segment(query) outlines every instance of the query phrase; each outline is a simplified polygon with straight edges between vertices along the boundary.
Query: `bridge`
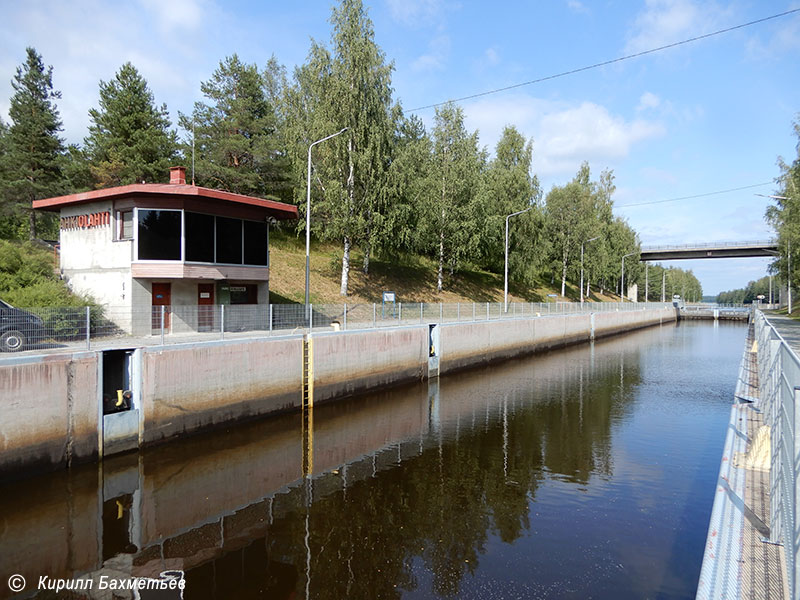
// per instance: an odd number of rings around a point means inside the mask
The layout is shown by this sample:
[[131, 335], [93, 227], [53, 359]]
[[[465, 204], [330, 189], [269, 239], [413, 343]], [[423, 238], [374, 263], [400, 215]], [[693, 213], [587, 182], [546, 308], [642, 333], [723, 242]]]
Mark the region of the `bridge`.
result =
[[667, 260], [719, 258], [753, 257], [776, 256], [778, 248], [776, 240], [767, 240], [765, 241], [721, 242], [698, 244], [673, 245], [661, 246], [645, 246], [641, 248], [640, 258], [641, 262]]

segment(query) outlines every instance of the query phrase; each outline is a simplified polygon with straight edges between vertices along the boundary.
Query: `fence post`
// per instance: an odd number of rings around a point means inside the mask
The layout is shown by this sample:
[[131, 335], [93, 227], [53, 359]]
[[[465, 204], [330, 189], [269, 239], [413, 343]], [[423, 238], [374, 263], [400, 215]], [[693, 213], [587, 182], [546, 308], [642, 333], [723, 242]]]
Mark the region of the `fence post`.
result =
[[86, 344], [87, 350], [90, 350], [90, 307], [86, 305], [85, 310], [85, 314], [86, 336]]
[[313, 303], [309, 303], [309, 334], [313, 329]]
[[164, 339], [165, 319], [165, 306], [161, 304], [160, 326], [161, 340], [161, 344], [163, 347], [164, 343]]
[[398, 316], [398, 322], [399, 324], [402, 320], [402, 302], [399, 302], [398, 305], [399, 309]]
[[269, 330], [269, 335], [271, 335], [273, 327], [273, 306], [271, 303], [268, 307], [269, 311], [269, 327], [268, 332]]
[[476, 319], [476, 304], [477, 303], [473, 302], [473, 311], [472, 317], [474, 322]]
[[487, 302], [486, 305], [486, 319], [488, 322], [489, 318], [490, 312], [489, 306], [489, 302]]
[[443, 320], [443, 304], [444, 303], [440, 302], [440, 309], [439, 322], [441, 323]]
[[348, 304], [344, 303], [343, 318], [343, 330], [347, 331], [347, 305]]
[[376, 328], [376, 303], [373, 303], [373, 328]]
[[420, 324], [424, 323], [423, 322], [423, 311], [424, 303], [422, 302], [420, 302]]
[[457, 302], [457, 321], [461, 322], [460, 321], [460, 302]]
[[[225, 322], [225, 305], [221, 303], [220, 307], [221, 311], [221, 339], [224, 340]], [[162, 318], [162, 337], [163, 335], [163, 316]], [[163, 345], [163, 340], [162, 343]]]

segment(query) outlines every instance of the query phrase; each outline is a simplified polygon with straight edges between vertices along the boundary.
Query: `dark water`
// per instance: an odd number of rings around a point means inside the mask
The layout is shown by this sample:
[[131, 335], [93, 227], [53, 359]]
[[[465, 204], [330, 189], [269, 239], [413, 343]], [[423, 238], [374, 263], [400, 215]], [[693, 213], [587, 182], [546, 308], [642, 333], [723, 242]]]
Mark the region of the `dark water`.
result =
[[[694, 598], [719, 462], [746, 330], [742, 325], [688, 321], [444, 378], [437, 384], [414, 386], [315, 409], [310, 444], [303, 444], [302, 415], [292, 415], [195, 438], [65, 474], [54, 475], [0, 488], [0, 599], [11, 595], [4, 583], [11, 573], [23, 574], [30, 583], [40, 576], [156, 576], [167, 569], [185, 571], [185, 598], [500, 598]], [[313, 477], [303, 477], [304, 465], [311, 464]]]

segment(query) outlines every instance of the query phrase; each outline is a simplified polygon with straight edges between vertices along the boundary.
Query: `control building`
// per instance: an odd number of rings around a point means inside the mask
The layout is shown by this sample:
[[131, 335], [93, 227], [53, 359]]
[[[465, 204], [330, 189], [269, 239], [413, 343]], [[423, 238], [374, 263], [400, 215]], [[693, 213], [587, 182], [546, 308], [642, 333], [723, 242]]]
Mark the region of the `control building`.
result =
[[32, 208], [60, 213], [60, 268], [62, 276], [75, 293], [88, 295], [106, 307], [106, 315], [122, 329], [136, 335], [147, 335], [160, 323], [160, 314], [164, 309], [167, 331], [212, 329], [217, 311], [188, 308], [217, 305], [269, 305], [269, 223], [298, 217], [297, 207], [284, 203], [186, 184], [184, 167], [172, 167], [169, 184], [135, 184], [34, 201]]

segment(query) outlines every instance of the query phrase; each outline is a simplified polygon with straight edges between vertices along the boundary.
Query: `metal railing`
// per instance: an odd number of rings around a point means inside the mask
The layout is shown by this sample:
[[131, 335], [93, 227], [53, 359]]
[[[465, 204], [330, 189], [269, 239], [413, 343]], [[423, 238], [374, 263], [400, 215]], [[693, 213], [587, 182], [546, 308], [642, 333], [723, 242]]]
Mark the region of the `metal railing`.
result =
[[363, 329], [429, 323], [461, 322], [540, 317], [555, 315], [641, 310], [647, 308], [672, 308], [672, 303], [583, 303], [551, 302], [547, 303], [510, 303], [507, 312], [503, 312], [503, 303], [480, 303], [312, 304], [307, 307], [301, 304], [245, 305], [184, 305], [141, 307], [13, 308], [0, 315], [0, 351], [39, 350], [55, 348], [86, 349], [126, 345], [140, 346], [242, 337], [264, 337], [320, 331]]
[[734, 248], [738, 247], [745, 248], [751, 248], [770, 247], [778, 245], [776, 239], [753, 241], [752, 240], [742, 241], [719, 242], [669, 245], [649, 246], [642, 246], [639, 252], [652, 252], [668, 250], [681, 250], [702, 249], [725, 248]]
[[800, 591], [797, 587], [799, 565], [797, 560], [800, 541], [796, 528], [797, 520], [797, 510], [796, 501], [800, 492], [797, 475], [800, 469], [800, 461], [795, 408], [800, 400], [800, 359], [779, 333], [767, 320], [761, 311], [756, 313], [755, 330], [757, 344], [760, 406], [764, 413], [764, 422], [770, 429], [771, 458], [770, 481], [770, 542], [783, 543], [790, 597], [795, 600], [800, 599]]

